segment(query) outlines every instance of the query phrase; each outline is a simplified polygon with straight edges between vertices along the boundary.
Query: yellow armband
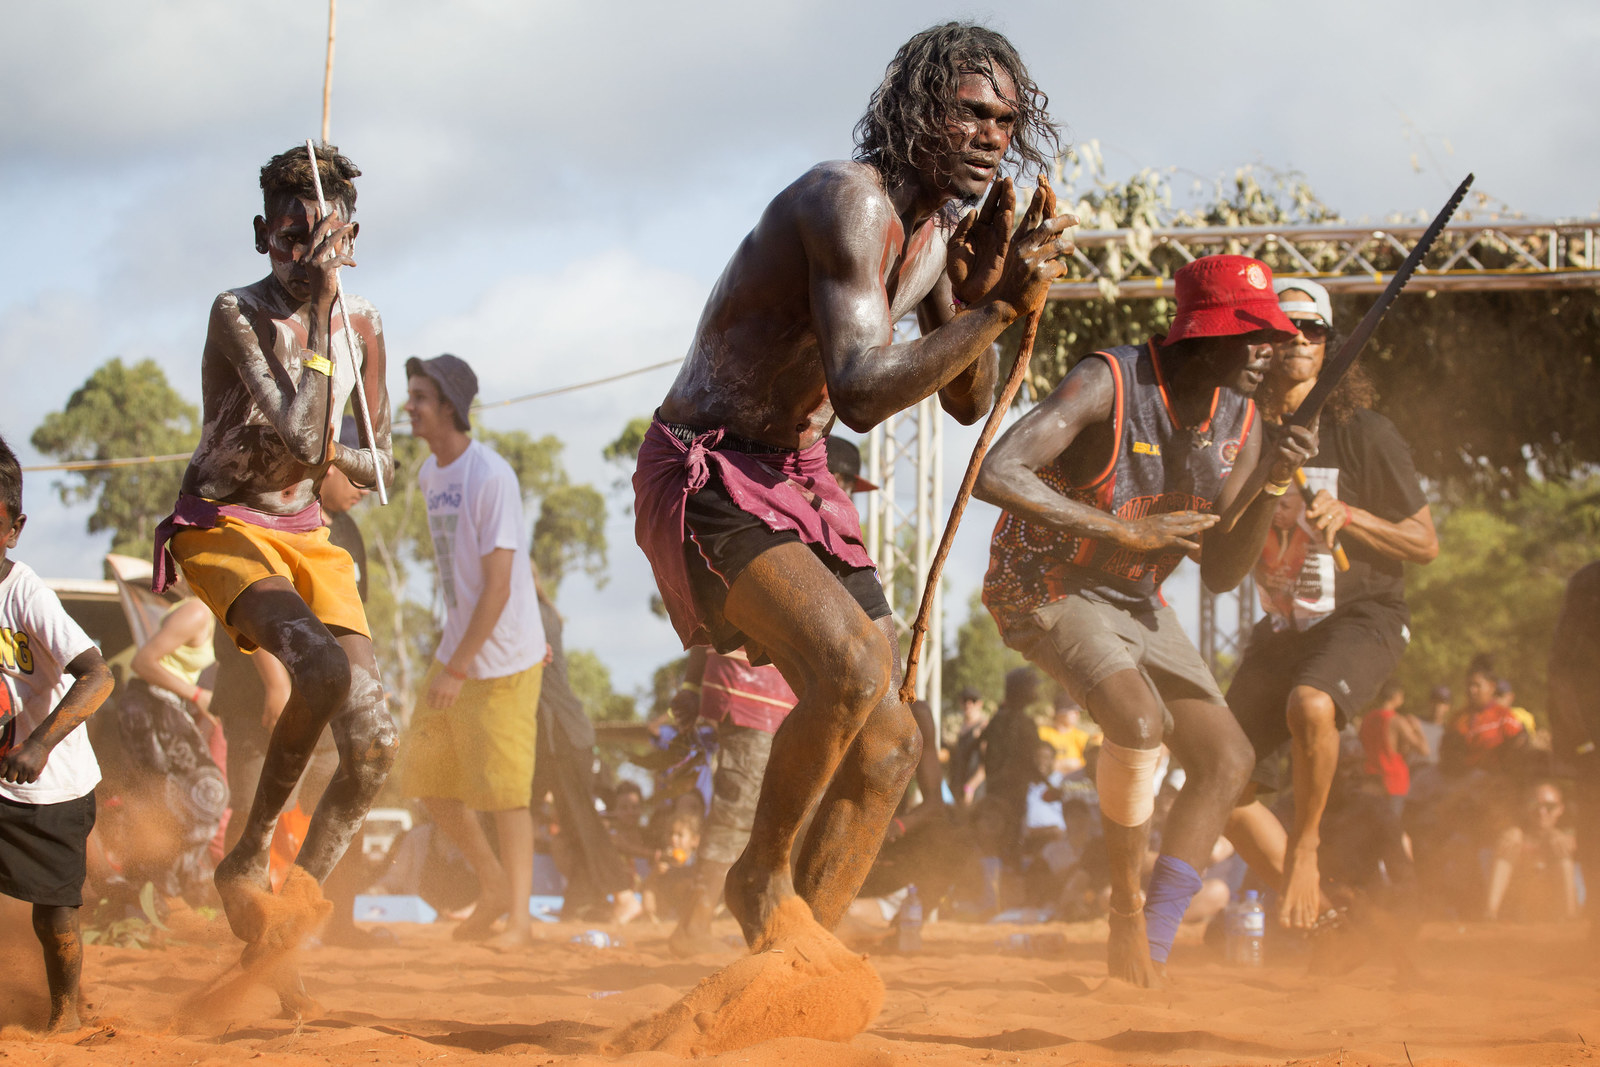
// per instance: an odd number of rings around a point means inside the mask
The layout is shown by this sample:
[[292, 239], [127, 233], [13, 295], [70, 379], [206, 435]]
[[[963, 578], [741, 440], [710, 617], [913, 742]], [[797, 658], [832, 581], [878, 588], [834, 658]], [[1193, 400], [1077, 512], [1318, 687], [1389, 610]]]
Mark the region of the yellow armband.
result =
[[1282, 497], [1287, 491], [1290, 485], [1274, 483], [1270, 481], [1263, 485], [1261, 492], [1267, 495], [1275, 497]]
[[303, 356], [302, 363], [303, 368], [318, 372], [328, 377], [332, 377], [333, 369], [332, 361], [326, 357], [313, 353]]

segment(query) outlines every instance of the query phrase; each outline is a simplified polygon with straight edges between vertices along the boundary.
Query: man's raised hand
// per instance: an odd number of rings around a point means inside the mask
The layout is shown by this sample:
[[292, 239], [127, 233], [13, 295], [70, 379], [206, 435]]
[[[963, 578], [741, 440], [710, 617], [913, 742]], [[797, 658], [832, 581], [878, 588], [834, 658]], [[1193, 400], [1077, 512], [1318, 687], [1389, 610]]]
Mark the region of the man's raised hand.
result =
[[989, 294], [991, 299], [1009, 305], [1016, 318], [1022, 318], [1044, 303], [1051, 284], [1066, 272], [1065, 258], [1074, 248], [1071, 237], [1065, 231], [1078, 223], [1076, 217], [1069, 214], [1056, 215], [1056, 196], [1046, 177], [1040, 174], [1038, 191], [1026, 211], [1021, 225], [1009, 244], [1001, 277]]
[[1010, 178], [1002, 178], [994, 182], [982, 206], [964, 215], [950, 239], [947, 260], [953, 295], [962, 305], [970, 306], [982, 300], [1000, 279], [1004, 267], [1015, 209], [1014, 187]]
[[1140, 520], [1125, 521], [1116, 539], [1117, 543], [1127, 548], [1143, 552], [1177, 549], [1192, 551], [1200, 548], [1196, 535], [1216, 524], [1220, 518], [1217, 514], [1192, 511], [1177, 511], [1149, 516]]

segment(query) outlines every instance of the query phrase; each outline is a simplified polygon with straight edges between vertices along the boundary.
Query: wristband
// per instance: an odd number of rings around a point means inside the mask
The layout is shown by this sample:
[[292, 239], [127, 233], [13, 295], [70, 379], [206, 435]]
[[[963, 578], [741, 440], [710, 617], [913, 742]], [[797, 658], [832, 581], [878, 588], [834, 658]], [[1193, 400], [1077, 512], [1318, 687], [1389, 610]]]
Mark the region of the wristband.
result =
[[328, 358], [314, 353], [309, 353], [302, 358], [302, 364], [303, 368], [315, 371], [331, 378], [333, 371], [333, 364]]
[[197, 685], [193, 691], [188, 701], [198, 706], [199, 702], [199, 696], [203, 690], [203, 687]]
[[1269, 496], [1278, 497], [1285, 495], [1289, 487], [1288, 483], [1280, 484], [1270, 481], [1263, 485], [1261, 492]]
[[463, 681], [467, 680], [467, 673], [457, 669], [448, 664], [442, 664], [442, 669], [444, 673], [459, 681]]

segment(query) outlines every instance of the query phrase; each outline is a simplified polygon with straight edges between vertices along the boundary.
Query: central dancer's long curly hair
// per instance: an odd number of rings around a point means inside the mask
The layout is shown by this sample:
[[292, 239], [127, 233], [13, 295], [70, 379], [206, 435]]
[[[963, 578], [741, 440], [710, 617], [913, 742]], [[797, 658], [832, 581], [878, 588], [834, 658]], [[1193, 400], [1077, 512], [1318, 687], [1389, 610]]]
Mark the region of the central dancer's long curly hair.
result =
[[943, 167], [940, 158], [950, 136], [948, 127], [962, 112], [957, 93], [960, 75], [974, 72], [986, 76], [1001, 96], [997, 73], [1004, 70], [1016, 88], [1010, 102], [1017, 112], [1006, 160], [1022, 170], [1042, 170], [1051, 163], [1059, 147], [1060, 131], [1047, 114], [1048, 98], [1029, 74], [1017, 51], [1002, 34], [971, 23], [951, 22], [922, 31], [907, 42], [892, 59], [855, 130], [856, 160], [874, 166], [890, 186], [919, 171], [937, 174]]

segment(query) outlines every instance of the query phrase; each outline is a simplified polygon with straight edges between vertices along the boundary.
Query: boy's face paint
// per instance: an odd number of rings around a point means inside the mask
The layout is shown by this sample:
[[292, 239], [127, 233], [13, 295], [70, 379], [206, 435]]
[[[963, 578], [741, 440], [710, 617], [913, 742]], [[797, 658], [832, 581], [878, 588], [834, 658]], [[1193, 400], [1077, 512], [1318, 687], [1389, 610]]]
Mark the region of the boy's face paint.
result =
[[[295, 199], [287, 201], [282, 210], [270, 220], [258, 215], [254, 221], [257, 251], [268, 255], [273, 275], [294, 300], [304, 302], [310, 299], [312, 285], [305, 263], [312, 250], [311, 237], [320, 216], [315, 199]], [[343, 219], [346, 213], [343, 204], [330, 204], [329, 214]], [[342, 243], [340, 251], [348, 253], [353, 246], [354, 233]]]

